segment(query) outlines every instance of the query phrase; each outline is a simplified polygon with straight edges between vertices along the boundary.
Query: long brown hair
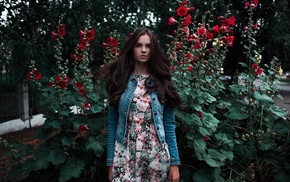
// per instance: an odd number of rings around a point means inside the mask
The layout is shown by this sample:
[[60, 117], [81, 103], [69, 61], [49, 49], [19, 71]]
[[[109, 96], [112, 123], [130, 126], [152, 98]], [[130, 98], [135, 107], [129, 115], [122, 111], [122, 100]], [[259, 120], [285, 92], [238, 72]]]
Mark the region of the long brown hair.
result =
[[162, 50], [155, 36], [149, 29], [143, 27], [138, 29], [127, 39], [122, 48], [119, 57], [115, 60], [110, 62], [104, 66], [106, 82], [106, 87], [108, 94], [109, 104], [115, 107], [118, 103], [121, 95], [123, 93], [127, 86], [128, 81], [131, 74], [134, 70], [134, 64], [135, 62], [133, 49], [140, 36], [146, 34], [150, 37], [151, 41], [150, 58], [148, 61], [148, 69], [151, 76], [145, 81], [149, 84], [146, 84], [148, 92], [156, 91], [158, 96], [159, 100], [169, 106], [174, 107], [178, 106], [181, 102], [178, 94], [171, 82], [170, 66], [170, 62], [165, 54]]

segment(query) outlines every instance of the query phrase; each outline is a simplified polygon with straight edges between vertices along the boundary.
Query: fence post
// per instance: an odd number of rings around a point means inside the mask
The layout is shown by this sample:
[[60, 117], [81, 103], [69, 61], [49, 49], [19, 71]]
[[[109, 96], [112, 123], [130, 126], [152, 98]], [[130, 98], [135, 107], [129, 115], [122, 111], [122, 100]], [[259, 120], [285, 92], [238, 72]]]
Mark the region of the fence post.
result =
[[19, 112], [21, 120], [24, 121], [29, 120], [29, 127], [31, 127], [31, 123], [30, 118], [31, 120], [29, 105], [29, 91], [28, 84], [25, 80], [20, 87], [19, 90]]

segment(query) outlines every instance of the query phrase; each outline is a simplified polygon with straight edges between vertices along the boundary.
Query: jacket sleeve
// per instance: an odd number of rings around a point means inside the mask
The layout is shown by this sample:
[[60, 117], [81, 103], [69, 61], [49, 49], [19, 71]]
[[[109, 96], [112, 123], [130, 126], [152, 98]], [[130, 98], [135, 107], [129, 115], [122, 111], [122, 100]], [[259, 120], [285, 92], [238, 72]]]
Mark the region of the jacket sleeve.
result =
[[170, 156], [170, 164], [173, 165], [180, 165], [180, 160], [179, 155], [176, 138], [175, 128], [176, 126], [174, 113], [172, 108], [167, 106], [164, 106], [163, 119], [165, 134], [166, 141], [168, 145]]
[[108, 109], [108, 127], [107, 125], [108, 131], [107, 148], [107, 166], [112, 166], [113, 164], [114, 152], [114, 148], [116, 137], [116, 130], [118, 122], [118, 111], [117, 107], [115, 107], [109, 106]]

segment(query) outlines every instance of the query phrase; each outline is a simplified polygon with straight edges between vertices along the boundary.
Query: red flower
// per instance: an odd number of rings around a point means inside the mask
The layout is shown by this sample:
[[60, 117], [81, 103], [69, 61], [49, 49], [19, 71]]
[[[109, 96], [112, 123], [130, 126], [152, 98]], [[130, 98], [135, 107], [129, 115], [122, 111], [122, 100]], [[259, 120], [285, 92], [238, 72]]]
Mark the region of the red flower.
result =
[[28, 72], [26, 75], [27, 82], [28, 81], [32, 80], [31, 79], [31, 72]]
[[177, 21], [173, 18], [175, 17], [170, 17], [168, 20], [168, 25], [171, 26], [175, 24]]
[[198, 31], [197, 34], [199, 34], [203, 36], [204, 34], [205, 36], [206, 28], [202, 27], [200, 28], [198, 28], [197, 31]]
[[263, 71], [261, 68], [258, 68], [256, 71], [257, 74], [260, 75], [264, 72]]
[[204, 141], [208, 141], [209, 139], [208, 135], [207, 137], [206, 135], [204, 138]]
[[70, 59], [75, 59], [75, 55], [71, 53], [70, 55]]
[[67, 76], [66, 75], [65, 80], [69, 85], [71, 80], [71, 79]]
[[108, 45], [113, 47], [117, 47], [118, 45], [118, 40], [115, 38], [111, 37], [110, 36], [107, 40]]
[[176, 69], [175, 66], [171, 66], [171, 70], [174, 71]]
[[79, 94], [84, 95], [86, 94], [86, 91], [82, 88], [80, 89], [79, 90]]
[[89, 40], [93, 40], [94, 39], [95, 31], [96, 30], [92, 29], [86, 33], [86, 38]]
[[52, 82], [48, 82], [47, 85], [47, 87], [50, 87], [54, 84]]
[[200, 49], [201, 48], [200, 43], [200, 39], [198, 39], [195, 43], [193, 47], [195, 49]]
[[223, 20], [222, 19], [222, 24], [226, 26], [235, 26], [235, 20], [236, 20], [234, 16], [229, 17], [231, 18], [227, 18]]
[[181, 16], [185, 16], [188, 12], [188, 10], [185, 6], [181, 5], [176, 11], [178, 16], [183, 17]]
[[90, 108], [90, 104], [87, 102], [85, 102], [84, 105], [84, 109], [88, 110]]
[[82, 56], [80, 55], [77, 56], [77, 60], [79, 63], [82, 59]]
[[249, 7], [250, 6], [250, 2], [246, 2], [245, 5], [245, 7]]
[[228, 42], [230, 47], [233, 45], [234, 37], [235, 36], [228, 36], [227, 39]]
[[188, 71], [192, 72], [193, 70], [193, 66], [190, 66], [186, 69], [188, 69]]
[[253, 25], [254, 30], [255, 29], [258, 29], [258, 24], [257, 23]]
[[108, 46], [107, 45], [107, 43], [103, 42], [102, 45], [104, 47]]
[[55, 33], [55, 32], [52, 31], [51, 33], [52, 35], [52, 39], [56, 42], [57, 41], [57, 37]]
[[258, 64], [254, 63], [253, 63], [251, 67], [253, 68], [251, 69], [257, 69], [258, 68]]
[[206, 36], [208, 40], [209, 38], [210, 40], [213, 39], [214, 36], [213, 33], [212, 33], [209, 31], [208, 31]]
[[258, 4], [258, 0], [253, 0], [253, 2], [256, 6]]
[[75, 84], [76, 88], [81, 89], [83, 88], [83, 83], [79, 82], [75, 82]]
[[177, 42], [176, 49], [179, 49], [181, 47], [181, 43], [179, 42]]
[[180, 6], [188, 6], [188, 2], [184, 1], [182, 2], [181, 2]]
[[58, 34], [61, 38], [62, 37], [66, 34], [66, 31], [64, 27], [62, 27], [58, 29]]
[[85, 40], [81, 38], [80, 41], [80, 45], [79, 43], [78, 49], [81, 50], [86, 49], [86, 47], [87, 45]]
[[219, 26], [217, 25], [215, 25], [212, 29], [214, 33], [217, 33], [215, 34], [219, 33]]
[[80, 125], [78, 129], [80, 133], [81, 132], [82, 133], [88, 130], [88, 127], [85, 125]]
[[182, 24], [182, 26], [189, 26], [191, 23], [191, 18], [192, 18], [190, 14], [188, 14]]
[[61, 88], [64, 89], [66, 89], [67, 84], [64, 80], [60, 80], [62, 81], [59, 81], [57, 85]]
[[203, 113], [201, 112], [199, 112], [198, 115], [199, 118], [202, 118], [203, 117]]
[[56, 82], [60, 82], [61, 79], [59, 75], [56, 75]]
[[42, 76], [40, 72], [38, 71], [36, 71], [34, 75], [34, 78], [38, 80], [41, 80], [42, 78]]

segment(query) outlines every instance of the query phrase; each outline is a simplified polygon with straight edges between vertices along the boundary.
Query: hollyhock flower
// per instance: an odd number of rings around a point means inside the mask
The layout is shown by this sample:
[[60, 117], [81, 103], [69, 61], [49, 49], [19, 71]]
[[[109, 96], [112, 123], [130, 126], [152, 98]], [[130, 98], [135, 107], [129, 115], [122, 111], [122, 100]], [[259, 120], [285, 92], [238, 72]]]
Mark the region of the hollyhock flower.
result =
[[206, 29], [207, 28], [202, 27], [197, 29], [197, 34], [202, 35], [202, 36], [205, 35]]
[[58, 34], [61, 38], [62, 37], [66, 34], [66, 31], [64, 27], [62, 27], [58, 29]]
[[76, 82], [74, 83], [77, 89], [82, 89], [83, 87], [83, 83], [79, 82]]
[[78, 55], [76, 60], [79, 62], [82, 60], [82, 56], [80, 55]]
[[174, 52], [172, 54], [173, 59], [177, 60], [175, 59], [177, 59], [177, 54], [178, 53]]
[[88, 127], [85, 125], [80, 125], [78, 129], [80, 133], [81, 132], [82, 133], [88, 130]]
[[180, 6], [188, 6], [188, 2], [186, 1], [182, 1], [184, 2], [181, 2]]
[[78, 49], [82, 51], [84, 48], [85, 50], [87, 45], [85, 41], [85, 40], [81, 38], [80, 41], [80, 45], [79, 43]]
[[210, 71], [208, 71], [208, 75], [210, 75], [211, 77], [212, 73], [211, 71]]
[[79, 94], [84, 95], [86, 94], [86, 91], [82, 88], [80, 89], [79, 90]]
[[217, 25], [215, 25], [212, 29], [214, 33], [218, 34], [219, 32], [219, 26]]
[[196, 39], [197, 38], [196, 35], [193, 34], [188, 37], [188, 41], [190, 41], [190, 42]]
[[181, 47], [181, 43], [179, 42], [177, 42], [176, 49], [179, 49]]
[[190, 7], [189, 11], [194, 11], [196, 9], [194, 7]]
[[69, 85], [71, 80], [71, 79], [67, 76], [66, 75], [65, 80]]
[[220, 25], [219, 32], [228, 32], [229, 28], [229, 26], [222, 25], [221, 27]]
[[83, 30], [80, 30], [80, 37], [83, 38], [84, 34], [85, 34]]
[[174, 71], [176, 69], [175, 66], [171, 66], [171, 70]]
[[188, 9], [184, 6], [180, 6], [176, 11], [178, 16], [180, 16], [180, 17], [184, 16], [188, 13]]
[[28, 81], [32, 80], [31, 79], [31, 72], [28, 72], [26, 75], [27, 82]]
[[175, 20], [173, 16], [169, 18], [168, 21], [168, 25], [170, 26], [174, 25], [177, 21]]
[[253, 63], [251, 67], [253, 68], [251, 69], [257, 69], [258, 68], [258, 64], [254, 63]]
[[245, 26], [244, 29], [244, 31], [247, 31], [249, 29], [248, 26]]
[[230, 47], [233, 46], [234, 36], [228, 36], [227, 39], [228, 42]]
[[102, 45], [104, 47], [108, 46], [107, 45], [107, 43], [103, 42]]
[[190, 66], [186, 69], [188, 69], [188, 71], [192, 72], [193, 70], [193, 66]]
[[56, 82], [60, 82], [61, 79], [59, 75], [56, 75]]
[[35, 79], [40, 80], [42, 79], [42, 76], [40, 72], [38, 71], [36, 71], [34, 77]]
[[52, 35], [52, 39], [56, 42], [57, 41], [57, 37], [56, 33], [52, 31], [51, 33]]
[[75, 59], [75, 55], [71, 53], [70, 55], [70, 59]]
[[48, 82], [47, 85], [47, 87], [50, 87], [54, 84], [52, 82]]
[[258, 0], [253, 0], [253, 2], [256, 6], [258, 4]]
[[86, 36], [87, 40], [93, 40], [94, 39], [95, 31], [96, 30], [92, 29], [86, 33]]
[[198, 117], [201, 118], [203, 117], [203, 113], [202, 112], [198, 112]]
[[191, 18], [192, 18], [190, 14], [188, 14], [182, 24], [182, 26], [189, 26], [191, 23]]
[[253, 25], [254, 30], [255, 29], [258, 29], [258, 24], [257, 23]]
[[67, 85], [67, 82], [63, 80], [62, 80], [60, 81], [59, 81], [57, 85], [61, 88], [64, 89], [66, 89]]
[[204, 141], [208, 141], [209, 139], [208, 135], [207, 137], [206, 135], [204, 138]]
[[231, 18], [227, 18], [223, 20], [222, 19], [222, 24], [226, 26], [235, 26], [235, 20], [236, 20], [234, 16], [229, 17]]
[[260, 75], [264, 72], [263, 71], [261, 68], [258, 68], [256, 71], [257, 74]]
[[195, 43], [193, 47], [195, 49], [200, 49], [201, 47], [200, 43], [200, 39], [198, 39]]
[[90, 106], [91, 105], [87, 102], [85, 102], [84, 105], [84, 109], [89, 110]]
[[180, 61], [179, 60], [178, 65], [182, 65], [183, 63], [184, 62]]
[[245, 5], [246, 8], [250, 6], [250, 2], [246, 2]]
[[186, 55], [185, 53], [185, 57], [188, 59], [189, 59], [193, 56], [192, 55], [191, 53], [187, 53]]
[[209, 40], [213, 39], [214, 36], [213, 33], [212, 33], [209, 31], [208, 31], [206, 36], [208, 40], [209, 38]]

